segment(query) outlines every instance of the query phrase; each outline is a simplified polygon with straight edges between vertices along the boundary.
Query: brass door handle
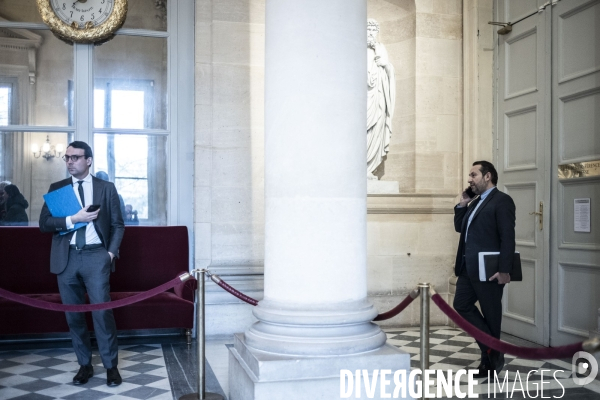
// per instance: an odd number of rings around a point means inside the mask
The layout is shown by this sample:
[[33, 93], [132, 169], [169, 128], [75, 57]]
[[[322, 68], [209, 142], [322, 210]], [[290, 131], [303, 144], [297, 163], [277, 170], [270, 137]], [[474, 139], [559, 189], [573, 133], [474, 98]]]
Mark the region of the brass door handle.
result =
[[535, 215], [539, 216], [539, 229], [542, 230], [543, 230], [543, 201], [540, 201], [539, 206], [539, 211], [536, 212], [536, 211], [529, 213], [529, 215]]

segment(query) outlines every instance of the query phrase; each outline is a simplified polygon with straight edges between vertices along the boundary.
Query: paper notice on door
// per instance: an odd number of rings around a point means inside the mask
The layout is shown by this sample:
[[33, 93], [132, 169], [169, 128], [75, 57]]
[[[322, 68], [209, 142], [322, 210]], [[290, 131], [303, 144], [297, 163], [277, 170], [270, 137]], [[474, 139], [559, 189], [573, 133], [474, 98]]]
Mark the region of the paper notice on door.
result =
[[590, 198], [582, 198], [578, 199], [574, 199], [574, 232], [590, 232], [590, 222], [591, 218], [590, 213]]

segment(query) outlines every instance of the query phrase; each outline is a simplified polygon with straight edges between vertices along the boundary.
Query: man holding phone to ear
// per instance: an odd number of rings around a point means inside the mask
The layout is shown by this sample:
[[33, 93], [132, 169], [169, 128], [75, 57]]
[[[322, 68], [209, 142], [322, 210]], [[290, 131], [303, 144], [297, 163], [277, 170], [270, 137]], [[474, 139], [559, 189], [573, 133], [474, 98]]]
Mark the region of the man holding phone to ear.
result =
[[[500, 339], [502, 312], [502, 298], [504, 285], [510, 282], [510, 278], [515, 250], [515, 205], [511, 197], [497, 189], [498, 174], [493, 165], [486, 161], [476, 161], [471, 168], [468, 181], [469, 186], [461, 195], [460, 202], [455, 208], [454, 222], [456, 231], [461, 233], [455, 266], [455, 274], [458, 278], [454, 303], [455, 310], [470, 323], [489, 335]], [[482, 354], [476, 377], [488, 377], [488, 371], [500, 372], [504, 366], [504, 355], [487, 347], [484, 343], [477, 342]], [[499, 252], [499, 271], [491, 277], [488, 282], [481, 282], [479, 276], [479, 252]], [[479, 301], [481, 312], [474, 304]]]
[[[58, 284], [63, 304], [86, 304], [85, 294], [87, 293], [91, 304], [101, 303], [110, 301], [109, 277], [114, 268], [114, 259], [118, 256], [119, 248], [124, 232], [124, 225], [117, 191], [113, 183], [93, 177], [90, 173], [93, 157], [92, 149], [86, 142], [74, 141], [67, 147], [64, 158], [70, 178], [51, 184], [49, 192], [71, 185], [76, 196], [82, 207], [76, 214], [65, 217], [53, 217], [45, 203], [40, 214], [39, 223], [41, 231], [53, 233], [50, 266], [51, 272], [57, 275]], [[121, 384], [122, 380], [117, 368], [118, 350], [116, 327], [112, 310], [92, 311], [95, 332], [101, 358], [104, 366], [107, 370], [107, 386], [115, 386]], [[84, 313], [65, 312], [74, 348], [80, 367], [72, 382], [76, 385], [85, 384], [93, 375], [91, 342]], [[82, 222], [87, 224], [71, 233], [59, 234], [73, 228], [75, 224]]]

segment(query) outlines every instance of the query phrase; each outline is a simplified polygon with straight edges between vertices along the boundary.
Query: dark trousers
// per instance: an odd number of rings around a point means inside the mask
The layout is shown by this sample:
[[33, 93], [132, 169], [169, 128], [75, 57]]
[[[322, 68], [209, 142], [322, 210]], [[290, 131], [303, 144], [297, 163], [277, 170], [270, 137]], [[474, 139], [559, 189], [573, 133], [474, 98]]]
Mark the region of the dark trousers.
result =
[[[111, 269], [110, 256], [104, 246], [95, 249], [85, 250], [70, 249], [68, 264], [64, 271], [57, 276], [59, 289], [63, 304], [86, 304], [85, 294], [87, 293], [91, 304], [101, 303], [110, 301], [110, 291], [109, 280]], [[112, 310], [92, 311], [94, 328], [101, 358], [105, 368], [117, 367], [118, 358], [118, 348], [115, 322]], [[86, 322], [85, 313], [71, 312], [65, 312], [66, 317], [69, 328], [73, 346], [80, 365], [91, 365], [92, 355], [90, 336]]]
[[[504, 284], [499, 285], [496, 281], [492, 282], [487, 282], [473, 281], [465, 274], [461, 274], [458, 278], [453, 306], [456, 311], [471, 324], [487, 334], [499, 339], [501, 331], [502, 311], [502, 299]], [[477, 342], [482, 353], [487, 352], [488, 347], [481, 342]], [[474, 304], [479, 301], [481, 312]]]

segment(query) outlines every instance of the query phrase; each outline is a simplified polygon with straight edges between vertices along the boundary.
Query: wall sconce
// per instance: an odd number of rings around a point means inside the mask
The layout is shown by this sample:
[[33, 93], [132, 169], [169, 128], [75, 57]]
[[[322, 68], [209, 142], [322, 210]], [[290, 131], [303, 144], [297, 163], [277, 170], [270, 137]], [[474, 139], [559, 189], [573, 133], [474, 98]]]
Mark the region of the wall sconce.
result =
[[43, 144], [41, 150], [37, 144], [33, 143], [31, 147], [31, 150], [35, 158], [39, 158], [40, 156], [44, 158], [48, 161], [55, 157], [60, 157], [61, 153], [63, 152], [64, 148], [63, 144], [58, 144], [55, 146], [51, 145], [49, 139], [49, 135], [47, 135], [46, 142]]

